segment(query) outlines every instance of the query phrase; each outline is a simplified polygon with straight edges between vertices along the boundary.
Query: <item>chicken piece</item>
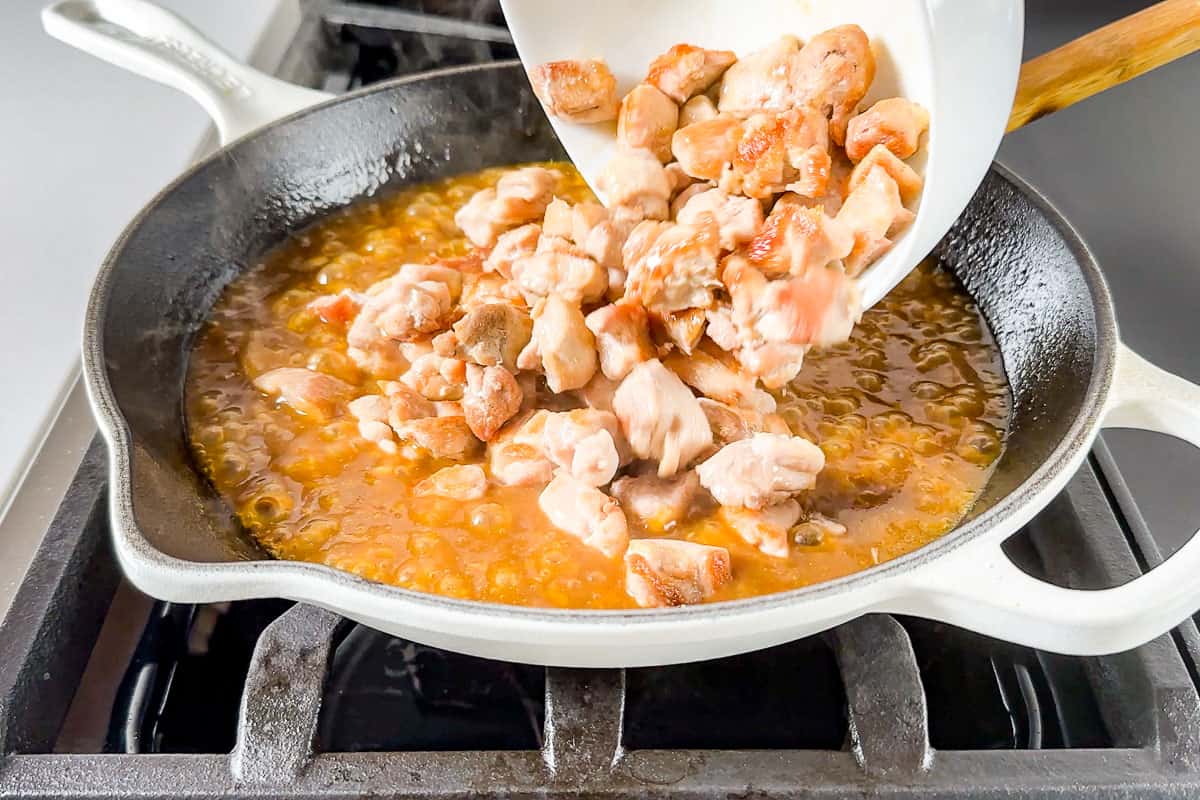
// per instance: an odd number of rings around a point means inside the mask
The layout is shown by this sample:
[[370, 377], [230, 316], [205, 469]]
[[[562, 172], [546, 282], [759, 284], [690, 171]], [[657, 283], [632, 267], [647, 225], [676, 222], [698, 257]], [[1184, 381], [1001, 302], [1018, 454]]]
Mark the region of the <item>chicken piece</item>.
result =
[[665, 351], [672, 345], [686, 354], [691, 354], [703, 336], [706, 323], [706, 310], [699, 308], [691, 308], [684, 310], [655, 315], [650, 320], [650, 327], [652, 338]]
[[669, 478], [661, 478], [653, 473], [622, 477], [613, 483], [611, 492], [620, 503], [627, 516], [651, 530], [660, 532], [687, 518], [702, 491], [695, 470], [687, 470]]
[[449, 285], [444, 280], [413, 280], [414, 271], [403, 272], [409, 267], [433, 265], [405, 265], [401, 272], [375, 283], [367, 289], [362, 307], [348, 333], [349, 347], [368, 348], [372, 341], [380, 336], [397, 341], [410, 341], [446, 328], [453, 305], [454, 296]]
[[907, 159], [917, 152], [922, 134], [928, 129], [930, 117], [928, 111], [922, 106], [904, 98], [896, 97], [878, 101], [868, 109], [849, 120], [845, 142], [845, 150], [848, 157], [855, 162], [862, 161], [874, 146], [883, 145], [899, 159]]
[[845, 258], [851, 253], [854, 243], [853, 233], [841, 219], [829, 217], [821, 209], [792, 203], [777, 205], [744, 250], [750, 264], [767, 276], [802, 275]]
[[757, 382], [753, 377], [735, 370], [703, 349], [698, 349], [689, 356], [674, 352], [663, 359], [663, 364], [688, 385], [705, 396], [732, 405], [748, 409], [761, 414], [775, 411], [776, 403], [771, 395], [757, 388]]
[[496, 187], [478, 191], [455, 215], [455, 223], [473, 244], [479, 247], [493, 247], [502, 233], [510, 229], [541, 218], [553, 197], [553, 192], [557, 184], [557, 173], [541, 167], [526, 167], [506, 174], [497, 182]]
[[702, 94], [693, 97], [680, 107], [677, 125], [683, 127], [695, 123], [715, 119], [718, 115], [718, 110], [712, 99]]
[[676, 222], [693, 225], [699, 224], [701, 215], [710, 214], [718, 226], [721, 249], [727, 251], [733, 250], [754, 238], [764, 220], [761, 204], [750, 197], [732, 196], [717, 187], [692, 195], [676, 214]]
[[510, 371], [515, 371], [517, 359], [521, 351], [529, 342], [532, 332], [532, 321], [527, 313], [507, 303], [489, 303], [472, 309], [454, 325], [453, 331], [466, 358], [474, 363], [486, 366], [502, 365]]
[[625, 555], [626, 591], [641, 607], [677, 606], [700, 603], [712, 596], [720, 587], [732, 579], [729, 552], [724, 548], [671, 539], [637, 539], [629, 542]]
[[566, 235], [570, 237], [577, 247], [583, 247], [591, 230], [596, 226], [610, 219], [609, 211], [603, 206], [598, 203], [590, 202], [582, 202], [570, 207], [569, 229]]
[[[672, 205], [679, 194], [689, 187], [694, 185], [698, 182], [689, 175], [677, 161], [672, 161], [666, 165], [664, 169], [671, 184]], [[672, 206], [672, 215], [676, 212]]]
[[484, 443], [493, 439], [502, 426], [519, 411], [523, 398], [523, 393], [514, 376], [502, 366], [480, 366], [476, 364], [468, 364], [466, 370], [467, 385], [462, 399], [462, 411], [471, 432]]
[[499, 236], [494, 247], [483, 263], [486, 270], [497, 273], [507, 279], [512, 278], [512, 266], [518, 259], [534, 254], [543, 229], [537, 223], [530, 223], [504, 233]]
[[618, 104], [616, 80], [605, 61], [601, 59], [584, 60], [564, 60], [547, 62], [536, 66], [529, 70], [529, 77], [535, 93], [546, 109], [548, 114], [578, 123], [596, 123], [614, 119], [617, 114]]
[[717, 450], [729, 443], [750, 437], [755, 431], [751, 423], [749, 414], [745, 411], [702, 396], [698, 401], [708, 420], [713, 436], [714, 445]]
[[440, 333], [432, 337], [431, 341], [433, 352], [444, 357], [460, 357], [462, 354], [460, 350], [460, 344], [456, 335], [452, 330]]
[[435, 416], [440, 417], [449, 417], [453, 416], [464, 417], [466, 413], [463, 406], [463, 401], [432, 401], [435, 408]]
[[325, 324], [349, 324], [356, 317], [365, 301], [363, 294], [349, 290], [344, 290], [336, 294], [320, 296], [309, 302], [306, 308], [320, 318]]
[[587, 327], [583, 315], [578, 306], [553, 293], [534, 307], [532, 339], [518, 359], [518, 365], [523, 369], [531, 368], [527, 364], [540, 364], [545, 373], [548, 387], [556, 394], [583, 387], [598, 369], [594, 338]]
[[[712, 302], [714, 289], [721, 285], [716, 276], [720, 246], [719, 231], [715, 220], [705, 219], [696, 225], [676, 224], [662, 229], [640, 258], [629, 260], [630, 248], [626, 246], [626, 267], [628, 274], [625, 297], [640, 303], [648, 310], [659, 314], [691, 308], [707, 308]], [[639, 229], [635, 228], [631, 241]]]
[[676, 103], [683, 104], [691, 97], [708, 89], [738, 59], [733, 51], [708, 50], [687, 44], [677, 44], [651, 62], [645, 82], [657, 88]]
[[787, 558], [789, 551], [789, 531], [800, 517], [801, 512], [799, 504], [794, 500], [788, 499], [760, 510], [722, 506], [717, 513], [718, 518], [734, 530], [739, 537], [765, 554], [777, 558]]
[[617, 140], [620, 145], [630, 148], [644, 148], [650, 150], [664, 164], [671, 160], [671, 138], [678, 125], [679, 109], [674, 101], [654, 86], [647, 84], [640, 84], [628, 93], [622, 101], [618, 119]]
[[612, 480], [623, 461], [621, 449], [627, 462], [629, 454], [624, 442], [617, 419], [612, 413], [590, 409], [577, 409], [567, 412], [550, 413], [546, 418], [543, 434], [543, 451], [552, 461], [578, 480], [592, 486], [604, 486]]
[[744, 117], [766, 111], [782, 112], [793, 106], [792, 65], [800, 51], [800, 42], [796, 37], [788, 35], [780, 38], [764, 49], [752, 53], [741, 59], [727, 70], [723, 78], [717, 105], [721, 113]]
[[465, 276], [463, 294], [458, 307], [458, 311], [465, 314], [483, 305], [496, 303], [512, 305], [524, 310], [526, 305], [520, 291], [508, 280], [496, 273], [486, 273]]
[[452, 301], [458, 301], [461, 295], [463, 283], [463, 273], [458, 269], [438, 263], [432, 264], [403, 264], [394, 276], [403, 281], [415, 284], [431, 281], [445, 284]]
[[898, 158], [885, 146], [881, 144], [871, 149], [868, 153], [851, 171], [847, 188], [849, 193], [861, 186], [874, 167], [881, 168], [896, 181], [902, 202], [907, 207], [914, 203], [923, 189], [923, 178], [910, 166]]
[[561, 472], [543, 490], [539, 496], [539, 506], [552, 524], [610, 558], [616, 558], [624, 552], [629, 542], [627, 522], [618, 503], [598, 489]]
[[645, 310], [639, 305], [631, 303], [617, 303], [600, 307], [586, 316], [585, 323], [594, 336], [600, 369], [607, 378], [616, 381], [622, 380], [639, 363], [654, 357], [655, 352], [649, 336]]
[[858, 25], [842, 25], [825, 31], [810, 39], [802, 48], [792, 63], [792, 84], [794, 105], [816, 108], [830, 120], [830, 136], [839, 147], [845, 142], [848, 123], [873, 82], [876, 66], [869, 39]]
[[678, 129], [672, 137], [671, 152], [686, 173], [699, 180], [718, 180], [737, 155], [737, 147], [743, 133], [742, 123], [734, 117], [722, 115], [710, 120], [697, 122]]
[[543, 486], [553, 478], [555, 465], [541, 453], [537, 447], [531, 445], [509, 442], [490, 444], [487, 449], [489, 469], [498, 483], [507, 486]]
[[836, 217], [854, 236], [853, 248], [843, 261], [848, 275], [855, 277], [892, 246], [892, 237], [907, 227], [915, 215], [902, 205], [898, 184], [883, 167], [875, 166], [866, 174], [846, 199]]
[[376, 444], [386, 453], [393, 454], [397, 451], [392, 429], [387, 421], [390, 409], [390, 400], [382, 395], [364, 395], [348, 403], [347, 409], [358, 421], [358, 431], [363, 438]]
[[790, 172], [785, 141], [787, 127], [783, 117], [773, 113], [760, 113], [750, 117], [742, 124], [742, 134], [738, 141], [731, 164], [732, 168], [722, 178], [720, 186], [730, 191], [765, 200], [782, 191], [787, 183]]
[[808, 108], [790, 110], [783, 115], [785, 123], [784, 142], [790, 167], [786, 189], [811, 199], [820, 198], [827, 192], [832, 173], [833, 162], [829, 149], [829, 122], [818, 110]]
[[533, 303], [540, 298], [555, 293], [571, 303], [592, 303], [602, 298], [608, 287], [607, 271], [589, 257], [566, 252], [542, 252], [520, 258], [513, 265], [513, 281], [523, 294], [527, 302]]
[[597, 372], [589, 382], [581, 389], [576, 391], [577, 398], [588, 408], [603, 411], [612, 412], [612, 401], [620, 382], [608, 378], [601, 372]]
[[848, 340], [854, 325], [861, 316], [861, 300], [857, 284], [847, 278], [842, 270], [835, 268], [813, 270], [800, 276], [770, 282], [761, 296], [760, 311], [754, 324], [754, 331], [768, 342], [782, 342], [791, 344], [827, 346]]
[[767, 389], [780, 389], [795, 379], [801, 370], [808, 345], [779, 342], [759, 342], [752, 345], [743, 346], [735, 355], [744, 369], [757, 377]]
[[384, 382], [382, 387], [389, 404], [386, 418], [390, 426], [394, 428], [408, 420], [437, 416], [437, 406], [404, 383], [397, 381]]
[[817, 475], [824, 467], [824, 454], [816, 445], [800, 437], [769, 433], [756, 433], [750, 437], [726, 445], [696, 468], [700, 482], [721, 505], [760, 510], [789, 499], [795, 494], [813, 488]]
[[650, 150], [643, 148], [620, 148], [597, 178], [596, 188], [609, 208], [622, 207], [632, 208], [644, 218], [655, 219], [666, 219], [668, 211], [668, 202], [671, 192], [671, 182], [657, 156]]
[[657, 460], [659, 477], [669, 477], [685, 467], [711, 444], [712, 436], [707, 420], [695, 397], [683, 382], [655, 358], [638, 364], [622, 382], [613, 399], [613, 408], [633, 452], [638, 458]]
[[432, 352], [416, 359], [400, 379], [402, 383], [429, 400], [457, 400], [462, 398], [466, 382], [466, 362], [457, 358], [448, 358]]
[[322, 422], [329, 420], [350, 392], [351, 387], [343, 381], [322, 373], [302, 368], [280, 367], [257, 376], [253, 381], [255, 388], [270, 396], [300, 415]]
[[459, 500], [479, 500], [485, 496], [487, 488], [487, 478], [481, 466], [472, 464], [444, 467], [420, 482], [414, 488], [414, 495], [419, 496], [434, 495], [447, 497]]
[[816, 512], [810, 512], [805, 520], [794, 526], [790, 532], [792, 540], [798, 544], [811, 546], [820, 544], [826, 536], [844, 536], [847, 532], [847, 528], [843, 525]]
[[405, 421], [393, 428], [397, 437], [401, 440], [415, 445], [427, 451], [435, 458], [442, 458], [457, 461], [464, 461], [478, 454], [482, 446], [481, 442], [472, 434], [464, 418], [460, 416], [429, 417]]

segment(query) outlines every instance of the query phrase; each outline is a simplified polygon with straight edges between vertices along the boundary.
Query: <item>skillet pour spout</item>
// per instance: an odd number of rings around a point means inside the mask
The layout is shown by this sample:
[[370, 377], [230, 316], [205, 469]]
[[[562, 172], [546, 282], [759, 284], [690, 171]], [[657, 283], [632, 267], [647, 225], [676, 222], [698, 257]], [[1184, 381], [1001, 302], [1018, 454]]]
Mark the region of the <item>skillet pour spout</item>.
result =
[[[769, 646], [821, 631], [870, 611], [916, 614], [1046, 650], [1090, 655], [1133, 647], [1163, 633], [1200, 607], [1200, 539], [1193, 538], [1160, 568], [1115, 589], [1085, 592], [1056, 587], [1030, 577], [1009, 562], [999, 546], [1055, 496], [1084, 459], [1096, 434], [1107, 425], [1167, 432], [1200, 446], [1200, 389], [1147, 363], [1120, 343], [1107, 286], [1086, 247], [1062, 217], [1028, 185], [999, 166], [993, 168], [936, 254], [960, 279], [980, 307], [1000, 347], [1014, 398], [1007, 450], [982, 498], [962, 525], [926, 547], [847, 578], [764, 597], [673, 609], [585, 612], [524, 608], [449, 599], [378, 584], [321, 565], [271, 560], [258, 549], [190, 460], [181, 407], [189, 347], [224, 286], [283, 238], [336, 208], [392, 187], [505, 164], [564, 157], [518, 63], [452, 69], [377, 85], [262, 125], [192, 168], [150, 202], [121, 235], [99, 272], [87, 310], [84, 347], [86, 385], [110, 452], [112, 526], [117, 557], [134, 585], [157, 597], [180, 602], [208, 602], [279, 596], [315, 604], [389, 633], [426, 644], [490, 658], [551, 665], [589, 667], [642, 666], [714, 658]], [[103, 28], [77, 15], [54, 19], [66, 37], [110, 59], [145, 70], [149, 51], [168, 61], [169, 72], [211, 89], [214, 77], [159, 45], [129, 57], [140, 35], [179, 39], [180, 31], [134, 15], [110, 20], [128, 33], [111, 45]], [[270, 92], [270, 84], [247, 84], [249, 94], [226, 100], [270, 116], [254, 93]], [[147, 4], [122, 1], [104, 7], [128, 12]], [[293, 98], [291, 109], [317, 98]], [[208, 47], [189, 38], [181, 47]]]

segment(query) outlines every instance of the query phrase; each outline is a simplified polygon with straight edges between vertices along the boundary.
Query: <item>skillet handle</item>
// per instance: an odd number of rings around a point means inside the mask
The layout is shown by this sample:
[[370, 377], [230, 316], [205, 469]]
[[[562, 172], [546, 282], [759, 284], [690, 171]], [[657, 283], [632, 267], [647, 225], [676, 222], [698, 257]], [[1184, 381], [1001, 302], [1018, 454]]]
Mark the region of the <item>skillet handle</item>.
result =
[[182, 91], [201, 105], [214, 121], [223, 145], [273, 120], [328, 99], [333, 95], [288, 84], [240, 63], [176, 15], [144, 0], [61, 0], [42, 10], [42, 26], [51, 36], [120, 67]]
[[[1135, 648], [1169, 631], [1200, 609], [1200, 535], [1195, 534], [1173, 555], [1156, 568], [1120, 586], [1102, 590], [1063, 589], [1030, 576], [1009, 561], [996, 541], [969, 544], [915, 572], [911, 583], [882, 610], [907, 613], [948, 622], [984, 634], [1049, 651], [1078, 655], [1101, 655]], [[1114, 384], [1102, 423], [1103, 427], [1132, 428], [1169, 434], [1200, 448], [1200, 387], [1158, 368], [1121, 343], [1118, 352]]]

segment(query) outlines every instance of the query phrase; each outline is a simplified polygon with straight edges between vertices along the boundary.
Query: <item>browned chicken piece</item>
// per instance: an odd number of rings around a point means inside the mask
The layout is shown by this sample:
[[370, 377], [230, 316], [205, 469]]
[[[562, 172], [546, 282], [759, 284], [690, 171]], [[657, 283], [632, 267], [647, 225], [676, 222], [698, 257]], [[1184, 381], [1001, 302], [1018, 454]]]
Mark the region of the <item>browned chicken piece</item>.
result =
[[548, 114], [578, 123], [595, 123], [614, 119], [617, 115], [618, 105], [616, 79], [603, 59], [550, 61], [533, 67], [529, 72], [529, 77], [535, 93], [546, 109]]
[[[713, 290], [721, 285], [716, 276], [720, 247], [719, 230], [714, 219], [704, 219], [697, 225], [675, 224], [664, 228], [640, 257], [631, 261], [627, 242], [625, 267], [628, 271], [626, 298], [639, 302], [649, 311], [660, 314], [691, 308], [707, 308], [712, 302]], [[636, 227], [631, 237], [639, 232]]]
[[512, 266], [518, 259], [535, 253], [542, 230], [538, 224], [530, 223], [506, 232], [498, 237], [495, 246], [484, 261], [485, 268], [489, 271], [497, 273], [507, 279], [512, 278]]
[[398, 381], [389, 381], [384, 383], [382, 387], [387, 398], [389, 404], [386, 418], [390, 426], [394, 428], [406, 421], [428, 417], [437, 416], [437, 407], [435, 403], [427, 399], [405, 384]]
[[716, 221], [719, 230], [720, 246], [722, 250], [730, 251], [753, 239], [758, 232], [764, 220], [761, 204], [752, 198], [732, 195], [718, 188], [714, 188], [693, 195], [676, 214], [676, 221], [685, 224], [699, 224], [701, 215], [708, 214]]
[[876, 64], [869, 40], [864, 31], [857, 25], [842, 25], [827, 30], [810, 39], [802, 48], [792, 63], [793, 76], [794, 105], [812, 107], [821, 111], [830, 121], [830, 136], [837, 145], [845, 143], [848, 122], [867, 93], [875, 76]]
[[767, 342], [778, 342], [801, 345], [826, 346], [846, 341], [861, 314], [860, 297], [857, 285], [839, 268], [814, 269], [802, 275], [769, 282], [759, 301], [759, 312], [753, 324], [755, 332]]
[[671, 160], [671, 138], [678, 125], [679, 108], [674, 101], [654, 86], [647, 84], [640, 84], [628, 93], [622, 101], [618, 119], [617, 139], [619, 144], [629, 148], [644, 148], [650, 150], [664, 164]]
[[789, 551], [789, 531], [800, 517], [800, 505], [794, 500], [788, 499], [760, 510], [722, 506], [718, 511], [718, 518], [732, 528], [739, 537], [765, 554], [777, 558], [787, 558]]
[[640, 607], [660, 607], [696, 604], [708, 599], [723, 585], [732, 579], [729, 552], [724, 548], [671, 539], [638, 539], [629, 542], [625, 555], [626, 591]]
[[609, 208], [626, 207], [633, 209], [644, 218], [655, 219], [666, 219], [668, 212], [668, 201], [671, 194], [671, 182], [662, 164], [654, 153], [644, 148], [619, 148], [597, 178], [596, 187]]
[[785, 189], [811, 199], [820, 198], [827, 192], [832, 172], [832, 159], [829, 149], [829, 123], [819, 111], [809, 108], [789, 110], [782, 115], [785, 122], [785, 146], [790, 167], [789, 182]]
[[731, 51], [708, 50], [687, 44], [677, 44], [651, 62], [645, 82], [654, 86], [676, 103], [681, 104], [712, 86], [737, 59], [736, 54]]
[[750, 437], [757, 430], [753, 424], [755, 415], [744, 409], [734, 407], [702, 396], [698, 401], [708, 421], [713, 434], [715, 450], [729, 443]]
[[466, 380], [466, 362], [457, 358], [448, 358], [432, 352], [416, 359], [399, 380], [404, 384], [428, 400], [456, 400], [462, 398]]
[[916, 202], [923, 188], [923, 178], [910, 166], [898, 158], [885, 145], [876, 145], [854, 168], [850, 174], [848, 184], [848, 191], [852, 192], [860, 186], [875, 167], [881, 168], [896, 181], [902, 202], [906, 207]]
[[469, 428], [476, 437], [485, 442], [492, 440], [502, 426], [520, 410], [523, 398], [523, 393], [514, 376], [502, 366], [482, 366], [468, 363], [466, 371], [467, 384], [462, 401], [462, 410]]
[[[445, 284], [453, 302], [457, 301], [461, 295], [463, 283], [463, 275], [460, 270], [437, 263], [432, 264], [403, 264], [395, 275], [398, 279], [415, 284], [431, 281]], [[368, 294], [372, 291], [369, 287]]]
[[663, 346], [662, 350], [668, 350], [671, 344], [686, 354], [691, 354], [703, 336], [706, 324], [706, 309], [691, 308], [678, 311], [653, 315], [650, 320], [650, 328], [653, 342]]
[[692, 510], [701, 490], [695, 470], [687, 470], [669, 478], [661, 478], [652, 472], [620, 478], [613, 483], [611, 491], [628, 517], [636, 521], [649, 530], [660, 532], [672, 525], [684, 520]]
[[843, 259], [850, 254], [854, 244], [853, 234], [843, 222], [826, 214], [819, 208], [790, 203], [783, 205], [777, 204], [745, 249], [746, 259], [766, 276], [802, 275]]
[[801, 545], [818, 545], [828, 536], [841, 536], [847, 534], [847, 528], [843, 525], [816, 512], [810, 512], [805, 520], [794, 526], [790, 531], [792, 540]]
[[763, 414], [775, 411], [776, 405], [774, 398], [768, 393], [758, 388], [754, 377], [734, 369], [702, 348], [694, 351], [690, 356], [679, 353], [673, 353], [663, 358], [663, 364], [678, 376], [681, 380], [706, 397]]
[[799, 39], [789, 35], [780, 38], [767, 47], [746, 56], [729, 68], [723, 76], [718, 103], [720, 113], [744, 117], [766, 111], [782, 112], [793, 106], [792, 66], [800, 49]]
[[386, 453], [393, 454], [397, 451], [392, 429], [387, 421], [390, 408], [389, 399], [381, 395], [364, 395], [348, 403], [347, 410], [358, 420], [358, 431], [363, 438], [376, 444]]
[[444, 467], [420, 482], [414, 488], [414, 494], [418, 496], [431, 495], [442, 496], [460, 500], [479, 500], [485, 496], [487, 488], [487, 479], [482, 467], [473, 464]]
[[453, 329], [463, 353], [468, 360], [484, 366], [502, 365], [510, 371], [515, 371], [517, 359], [521, 351], [529, 343], [532, 333], [532, 321], [528, 313], [506, 303], [490, 303], [474, 308], [455, 324]]
[[549, 389], [556, 394], [583, 387], [598, 369], [594, 338], [585, 323], [583, 315], [578, 306], [555, 294], [551, 294], [534, 307], [532, 339], [518, 359], [518, 366], [524, 369], [536, 368], [539, 364], [544, 371]]
[[760, 510], [789, 499], [797, 493], [811, 489], [825, 463], [824, 454], [816, 445], [800, 437], [769, 433], [755, 433], [752, 437], [729, 443], [697, 467], [700, 482], [721, 505]]
[[259, 391], [276, 398], [279, 403], [287, 406], [296, 413], [323, 423], [331, 418], [350, 393], [351, 387], [343, 381], [322, 373], [302, 368], [283, 367], [268, 371], [254, 378], [253, 384]]
[[633, 228], [622, 249], [623, 264], [630, 265], [644, 258], [653, 244], [660, 235], [671, 227], [672, 223], [653, 220], [645, 220], [640, 222]]
[[678, 129], [672, 137], [672, 154], [687, 174], [699, 180], [718, 180], [737, 155], [738, 144], [742, 137], [743, 127], [739, 120], [731, 116], [722, 115], [710, 120], [697, 122]]
[[843, 262], [850, 277], [858, 276], [864, 269], [890, 249], [893, 243], [892, 237], [905, 229], [912, 221], [914, 214], [903, 206], [897, 183], [883, 167], [875, 166], [866, 174], [846, 199], [837, 215], [837, 221], [845, 226], [854, 236], [853, 248]]
[[918, 151], [921, 136], [929, 127], [929, 113], [923, 106], [904, 98], [896, 97], [878, 101], [867, 110], [849, 120], [845, 142], [845, 150], [848, 157], [855, 162], [862, 160], [875, 146], [883, 145], [899, 159], [907, 159]]
[[540, 298], [555, 293], [572, 303], [592, 303], [602, 298], [607, 290], [608, 284], [607, 272], [597, 262], [586, 256], [569, 252], [542, 252], [520, 258], [513, 265], [513, 281], [523, 294], [527, 302], [533, 303]]
[[498, 181], [496, 187], [478, 191], [455, 215], [455, 223], [473, 244], [479, 247], [492, 247], [503, 232], [523, 224], [540, 220], [553, 197], [553, 193], [558, 181], [557, 173], [541, 167], [526, 167], [506, 174]]
[[621, 555], [629, 544], [627, 521], [618, 503], [600, 490], [561, 472], [546, 487], [539, 496], [539, 506], [552, 524], [608, 557], [615, 558]]
[[749, 117], [742, 125], [742, 134], [737, 143], [731, 169], [722, 178], [720, 186], [728, 191], [743, 194], [760, 199], [769, 199], [784, 189], [790, 174], [790, 167], [785, 140], [787, 128], [784, 118], [776, 113], [759, 113]]
[[321, 319], [326, 324], [350, 324], [358, 313], [366, 299], [362, 293], [349, 290], [344, 290], [336, 294], [320, 296], [309, 302], [306, 308]]
[[654, 357], [655, 352], [649, 336], [645, 309], [635, 303], [615, 303], [600, 307], [586, 316], [585, 323], [595, 337], [600, 369], [606, 377], [615, 381], [621, 380], [639, 363]]
[[406, 421], [394, 428], [397, 437], [429, 452], [433, 457], [459, 461], [467, 460], [478, 453], [482, 446], [481, 442], [472, 434], [463, 416], [450, 416], [448, 417], [430, 417]]
[[706, 95], [701, 94], [693, 97], [679, 108], [678, 127], [683, 127], [695, 123], [715, 119], [718, 115], [718, 110], [713, 100]]
[[613, 399], [613, 408], [634, 454], [639, 458], [657, 460], [659, 477], [668, 477], [683, 469], [711, 444], [712, 436], [707, 420], [695, 397], [683, 382], [655, 358], [636, 366], [622, 382]]
[[550, 413], [546, 419], [543, 436], [544, 451], [549, 458], [576, 479], [590, 486], [605, 486], [612, 480], [622, 462], [622, 448], [628, 453], [616, 417], [612, 413], [590, 409], [577, 409], [567, 412]]

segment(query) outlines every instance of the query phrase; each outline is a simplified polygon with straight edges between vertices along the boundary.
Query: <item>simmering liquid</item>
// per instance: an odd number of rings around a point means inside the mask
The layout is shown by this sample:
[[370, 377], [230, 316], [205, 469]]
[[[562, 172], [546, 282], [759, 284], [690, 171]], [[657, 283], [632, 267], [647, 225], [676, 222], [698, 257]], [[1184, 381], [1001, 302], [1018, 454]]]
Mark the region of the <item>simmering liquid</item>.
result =
[[[278, 558], [324, 563], [372, 580], [449, 596], [542, 607], [619, 608], [635, 606], [624, 589], [624, 563], [606, 557], [552, 526], [537, 505], [540, 488], [490, 486], [482, 500], [467, 501], [414, 493], [415, 485], [449, 463], [405, 449], [390, 455], [359, 436], [356, 421], [345, 412], [323, 423], [297, 414], [254, 389], [251, 379], [278, 366], [310, 367], [348, 382], [365, 394], [380, 391], [346, 354], [345, 328], [325, 324], [304, 307], [311, 299], [347, 288], [362, 290], [406, 264], [467, 254], [471, 248], [453, 222], [454, 212], [478, 190], [494, 184], [505, 169], [492, 169], [402, 191], [337, 212], [279, 247], [225, 290], [192, 354], [186, 388], [188, 430], [199, 465], [255, 538]], [[791, 546], [787, 559], [764, 555], [715, 518], [709, 505], [668, 530], [647, 531], [631, 523], [631, 537], [663, 535], [728, 548], [734, 577], [712, 599], [725, 600], [782, 591], [853, 573], [918, 548], [952, 529], [976, 500], [1003, 449], [1010, 399], [999, 353], [977, 309], [952, 274], [927, 261], [863, 318], [849, 343], [809, 354], [799, 378], [776, 395], [781, 413], [795, 433], [819, 444], [828, 464], [801, 503], [847, 526], [847, 534]], [[557, 194], [572, 203], [591, 198], [586, 186], [569, 165], [554, 164], [565, 175]]]

